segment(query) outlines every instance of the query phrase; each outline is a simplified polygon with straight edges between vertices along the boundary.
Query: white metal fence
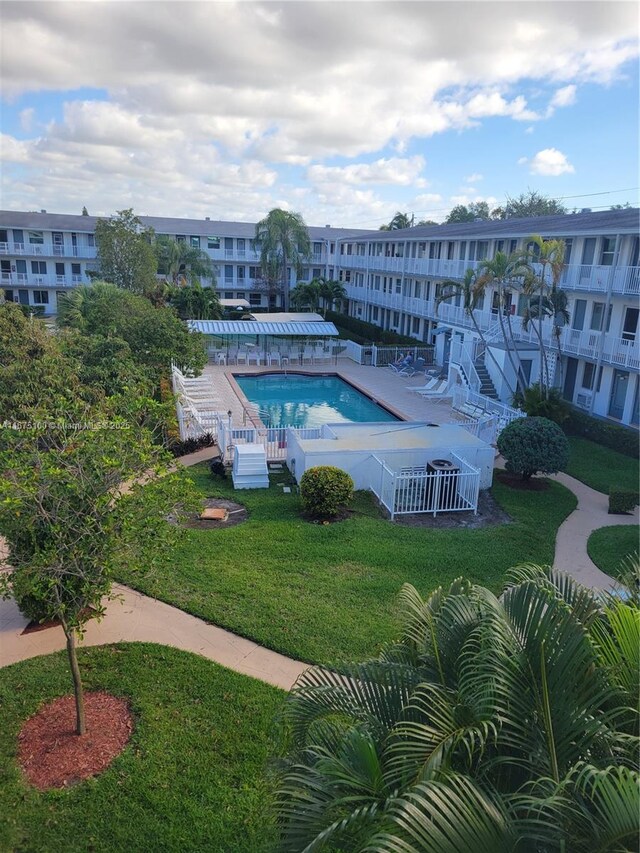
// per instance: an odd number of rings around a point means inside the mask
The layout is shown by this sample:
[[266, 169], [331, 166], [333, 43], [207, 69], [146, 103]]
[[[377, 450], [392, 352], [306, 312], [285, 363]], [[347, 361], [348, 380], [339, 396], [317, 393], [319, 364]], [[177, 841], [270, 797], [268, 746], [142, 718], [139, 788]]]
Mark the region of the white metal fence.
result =
[[236, 427], [221, 419], [218, 425], [217, 440], [223, 459], [231, 461], [234, 446], [238, 444], [260, 444], [264, 446], [267, 458], [270, 462], [287, 458], [288, 436], [289, 431], [293, 431], [299, 437], [303, 439], [320, 438], [321, 434], [321, 428], [267, 427]]
[[429, 471], [426, 465], [392, 471], [388, 464], [374, 456], [380, 468], [372, 473], [370, 488], [390, 514], [392, 520], [396, 515], [417, 514], [431, 514], [435, 517], [438, 513], [468, 511], [477, 512], [480, 481], [480, 472], [455, 453], [449, 454], [455, 467], [447, 471]]

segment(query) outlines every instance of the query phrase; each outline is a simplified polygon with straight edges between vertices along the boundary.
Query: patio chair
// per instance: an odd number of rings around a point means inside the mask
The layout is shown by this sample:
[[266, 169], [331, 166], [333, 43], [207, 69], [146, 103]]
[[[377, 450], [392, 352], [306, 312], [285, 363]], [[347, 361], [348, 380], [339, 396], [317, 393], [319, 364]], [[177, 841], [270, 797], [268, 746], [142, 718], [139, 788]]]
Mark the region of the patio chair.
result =
[[427, 391], [421, 392], [421, 396], [426, 397], [436, 397], [438, 396], [443, 397], [447, 395], [448, 379], [444, 378], [446, 379], [438, 380], [432, 388]]
[[282, 361], [282, 357], [279, 351], [273, 351], [267, 354], [267, 363], [269, 366], [273, 364], [281, 365]]
[[236, 356], [236, 362], [238, 365], [243, 364], [247, 364], [248, 355], [247, 351], [239, 350]]
[[438, 379], [432, 376], [424, 385], [418, 386], [406, 386], [407, 390], [409, 390], [413, 392], [422, 394], [431, 390], [438, 384]]
[[247, 363], [249, 366], [252, 362], [259, 366], [261, 362], [261, 354], [257, 351], [252, 351], [247, 354]]
[[301, 358], [301, 362], [302, 364], [306, 363], [313, 364], [313, 351], [308, 348], [304, 348]]

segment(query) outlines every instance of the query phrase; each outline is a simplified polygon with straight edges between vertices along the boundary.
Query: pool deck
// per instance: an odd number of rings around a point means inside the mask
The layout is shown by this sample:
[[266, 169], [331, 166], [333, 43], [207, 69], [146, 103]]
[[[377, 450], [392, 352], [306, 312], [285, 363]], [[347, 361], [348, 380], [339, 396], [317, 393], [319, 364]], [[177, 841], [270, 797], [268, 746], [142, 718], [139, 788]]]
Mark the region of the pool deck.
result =
[[[286, 373], [317, 374], [332, 374], [340, 376], [374, 400], [383, 404], [406, 421], [426, 421], [441, 424], [465, 419], [451, 408], [451, 397], [427, 399], [409, 389], [423, 386], [427, 380], [424, 375], [409, 378], [399, 376], [390, 369], [359, 365], [349, 359], [338, 359], [337, 364], [321, 365], [309, 365], [288, 369]], [[202, 374], [211, 380], [212, 391], [217, 401], [214, 410], [226, 412], [230, 410], [235, 424], [241, 424], [247, 419], [238, 392], [238, 387], [231, 377], [235, 374], [284, 373], [284, 371], [256, 365], [222, 366], [207, 364]]]

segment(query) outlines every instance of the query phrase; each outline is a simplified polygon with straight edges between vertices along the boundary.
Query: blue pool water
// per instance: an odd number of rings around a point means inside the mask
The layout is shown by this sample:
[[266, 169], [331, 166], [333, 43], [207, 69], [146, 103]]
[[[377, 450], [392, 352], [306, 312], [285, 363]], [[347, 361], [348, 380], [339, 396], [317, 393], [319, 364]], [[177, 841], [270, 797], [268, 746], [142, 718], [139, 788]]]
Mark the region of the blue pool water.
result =
[[234, 376], [248, 400], [269, 416], [267, 425], [273, 427], [283, 426], [316, 427], [326, 423], [396, 421], [396, 417], [337, 376], [315, 376], [274, 374], [255, 376]]

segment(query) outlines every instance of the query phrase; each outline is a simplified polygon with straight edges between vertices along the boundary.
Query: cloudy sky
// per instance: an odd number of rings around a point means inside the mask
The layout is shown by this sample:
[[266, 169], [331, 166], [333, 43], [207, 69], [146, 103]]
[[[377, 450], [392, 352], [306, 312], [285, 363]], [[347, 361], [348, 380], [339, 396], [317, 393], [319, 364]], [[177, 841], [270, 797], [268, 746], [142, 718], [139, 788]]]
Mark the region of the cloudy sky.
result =
[[454, 204], [486, 199], [493, 205], [528, 188], [566, 199], [568, 207], [600, 207], [638, 199], [638, 16], [636, 2], [269, 2], [27, 2], [2, 2], [2, 208], [79, 213], [83, 205], [100, 216], [131, 206], [137, 213], [254, 221], [276, 205], [302, 212], [308, 224], [375, 228], [399, 210], [440, 221]]

